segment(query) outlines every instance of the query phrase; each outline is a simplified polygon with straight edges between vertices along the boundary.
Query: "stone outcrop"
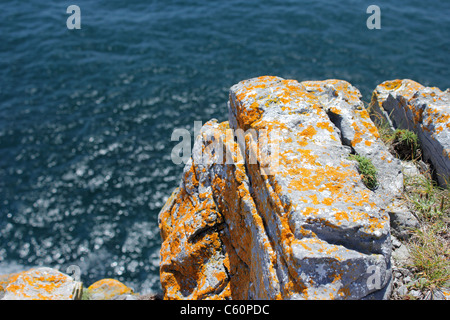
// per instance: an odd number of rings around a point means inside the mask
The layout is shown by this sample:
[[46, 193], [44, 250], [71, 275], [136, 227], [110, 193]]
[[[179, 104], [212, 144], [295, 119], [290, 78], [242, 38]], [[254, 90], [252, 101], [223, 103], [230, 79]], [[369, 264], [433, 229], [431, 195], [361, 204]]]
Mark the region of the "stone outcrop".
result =
[[126, 295], [134, 295], [133, 290], [125, 285], [119, 281], [114, 279], [103, 279], [96, 282], [87, 288], [88, 295], [90, 300], [110, 300], [116, 297]]
[[[195, 140], [191, 157], [185, 166], [181, 183], [160, 212], [159, 219], [162, 241], [160, 271], [161, 282], [166, 299], [381, 299], [389, 295], [391, 276], [391, 251], [389, 217], [386, 208], [399, 193], [403, 184], [400, 162], [391, 155], [379, 138], [377, 130], [364, 107], [358, 90], [345, 81], [336, 80], [299, 82], [275, 77], [260, 77], [241, 82], [231, 88], [228, 106], [229, 121], [220, 123], [213, 119], [204, 125]], [[378, 186], [373, 190], [368, 189], [363, 183], [358, 163], [348, 158], [353, 152], [371, 160], [378, 172]]]
[[42, 267], [14, 274], [6, 275], [0, 277], [0, 295], [2, 300], [74, 300], [80, 288], [81, 283], [76, 281], [71, 277], [54, 269], [45, 267]]
[[430, 161], [436, 171], [437, 177], [440, 184], [444, 186], [448, 185], [450, 174], [450, 90], [442, 91], [435, 87], [425, 87], [414, 81], [405, 79], [401, 80], [386, 81], [376, 87], [373, 93], [370, 108], [375, 111], [374, 121], [380, 116], [390, 125], [392, 129], [407, 129], [413, 131], [417, 134], [420, 141], [424, 159]]
[[103, 279], [96, 282], [84, 290], [82, 282], [74, 280], [72, 277], [55, 269], [47, 267], [40, 267], [17, 273], [0, 275], [0, 300], [101, 300], [152, 300], [156, 299], [155, 295], [148, 295], [144, 297], [134, 293], [132, 289], [128, 287], [119, 281], [112, 279]]

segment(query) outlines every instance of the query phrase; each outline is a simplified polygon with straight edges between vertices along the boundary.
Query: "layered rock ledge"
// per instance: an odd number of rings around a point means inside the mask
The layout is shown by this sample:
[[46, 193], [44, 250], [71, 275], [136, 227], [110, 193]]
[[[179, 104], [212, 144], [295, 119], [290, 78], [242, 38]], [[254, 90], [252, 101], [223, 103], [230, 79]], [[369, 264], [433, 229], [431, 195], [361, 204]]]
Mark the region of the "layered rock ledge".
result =
[[[229, 122], [219, 123], [213, 119], [204, 125], [196, 138], [191, 157], [184, 168], [182, 181], [159, 214], [162, 241], [160, 272], [165, 299], [382, 299], [389, 295], [391, 277], [391, 251], [389, 218], [386, 207], [401, 190], [403, 183], [400, 162], [391, 155], [379, 138], [377, 130], [364, 107], [358, 90], [345, 81], [336, 80], [299, 82], [275, 77], [261, 77], [240, 82], [230, 89]], [[362, 181], [357, 162], [349, 158], [349, 154], [358, 154], [371, 160], [378, 172], [378, 187], [373, 190], [368, 189]]]
[[426, 87], [414, 81], [407, 79], [399, 80], [386, 81], [376, 87], [373, 93], [370, 107], [375, 111], [375, 120], [380, 119], [380, 116], [389, 124], [392, 129], [407, 129], [415, 132], [418, 136], [423, 152], [424, 159], [430, 161], [436, 171], [437, 179], [442, 186], [448, 186], [450, 181], [450, 89], [443, 91], [435, 87]]

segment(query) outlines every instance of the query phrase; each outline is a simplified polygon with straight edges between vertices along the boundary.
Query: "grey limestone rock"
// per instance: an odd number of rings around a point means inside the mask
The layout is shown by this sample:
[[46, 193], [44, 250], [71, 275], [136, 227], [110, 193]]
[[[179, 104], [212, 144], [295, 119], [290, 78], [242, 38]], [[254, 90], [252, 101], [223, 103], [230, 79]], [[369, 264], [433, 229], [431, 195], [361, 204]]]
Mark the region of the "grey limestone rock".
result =
[[382, 118], [389, 123], [392, 129], [407, 129], [413, 131], [417, 134], [420, 141], [424, 159], [431, 162], [436, 172], [439, 183], [443, 186], [448, 185], [450, 174], [450, 89], [443, 91], [435, 87], [425, 87], [418, 83], [408, 79], [400, 80], [386, 81], [377, 86], [372, 96], [372, 100], [370, 106], [374, 112], [373, 117], [378, 119]]
[[[163, 243], [161, 249], [161, 281], [165, 298], [180, 299], [386, 299], [390, 294], [392, 277], [391, 262], [391, 238], [387, 207], [401, 191], [403, 180], [400, 162], [391, 155], [379, 138], [377, 130], [364, 107], [358, 90], [347, 82], [339, 80], [297, 82], [276, 77], [261, 77], [240, 82], [231, 88], [228, 106], [229, 122], [220, 123], [214, 120], [205, 124], [195, 142], [191, 158], [186, 164], [180, 186], [160, 213], [159, 220]], [[348, 159], [351, 153], [357, 153], [371, 160], [378, 172], [378, 188], [371, 190], [364, 185], [356, 161]]]

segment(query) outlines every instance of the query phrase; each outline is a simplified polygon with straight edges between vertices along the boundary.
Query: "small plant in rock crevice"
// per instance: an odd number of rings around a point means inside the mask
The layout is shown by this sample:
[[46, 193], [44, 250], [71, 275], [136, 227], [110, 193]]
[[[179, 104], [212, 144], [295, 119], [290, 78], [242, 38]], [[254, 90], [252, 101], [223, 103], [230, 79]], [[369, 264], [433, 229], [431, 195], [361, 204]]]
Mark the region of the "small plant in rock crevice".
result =
[[391, 152], [393, 152], [399, 159], [406, 160], [418, 160], [421, 156], [421, 151], [419, 141], [417, 134], [411, 131], [404, 129], [396, 129], [389, 138], [391, 140], [390, 145]]
[[361, 175], [362, 179], [363, 182], [368, 189], [373, 190], [378, 186], [377, 175], [377, 170], [371, 161], [371, 160], [363, 156], [356, 154], [354, 155], [350, 155], [349, 158], [350, 160], [354, 160], [358, 162], [358, 169]]

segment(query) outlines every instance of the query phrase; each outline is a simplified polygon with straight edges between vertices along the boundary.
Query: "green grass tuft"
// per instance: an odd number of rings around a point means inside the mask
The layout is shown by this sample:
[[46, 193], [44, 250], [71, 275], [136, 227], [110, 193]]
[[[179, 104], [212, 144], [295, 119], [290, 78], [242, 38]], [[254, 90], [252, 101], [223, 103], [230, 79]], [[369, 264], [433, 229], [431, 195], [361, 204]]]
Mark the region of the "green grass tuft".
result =
[[403, 129], [398, 129], [394, 131], [389, 139], [391, 140], [391, 146], [393, 151], [397, 156], [399, 158], [403, 160], [415, 160], [421, 157], [420, 147], [419, 140], [417, 134], [409, 130]]
[[370, 190], [374, 190], [378, 185], [377, 177], [377, 170], [373, 164], [372, 164], [371, 160], [363, 156], [357, 155], [358, 154], [354, 155], [350, 155], [349, 158], [350, 160], [354, 160], [358, 162], [358, 169], [362, 177], [362, 180], [366, 187], [370, 189]]
[[445, 225], [441, 222], [435, 222], [431, 224], [425, 225], [418, 229], [409, 244], [409, 246], [412, 262], [411, 266], [416, 272], [417, 276], [425, 279], [421, 289], [427, 288], [431, 288], [434, 286], [440, 287], [445, 285], [450, 279], [450, 248], [449, 241], [445, 239], [444, 231], [448, 231], [448, 225]]
[[84, 289], [82, 292], [81, 300], [90, 300], [91, 293], [88, 291], [90, 290]]
[[439, 187], [435, 181], [429, 177], [421, 176], [416, 176], [412, 177], [406, 176], [404, 178], [405, 191], [404, 196], [411, 205], [420, 220], [425, 223], [430, 222], [434, 222], [441, 219], [448, 219], [450, 212], [450, 190]]
[[409, 203], [413, 211], [419, 220], [421, 225], [415, 232], [408, 245], [410, 249], [412, 261], [411, 267], [415, 270], [417, 276], [426, 280], [420, 289], [438, 287], [446, 285], [450, 279], [450, 189], [444, 189], [438, 186], [436, 182], [429, 177], [421, 176], [414, 177], [405, 177], [405, 190], [404, 197]]

